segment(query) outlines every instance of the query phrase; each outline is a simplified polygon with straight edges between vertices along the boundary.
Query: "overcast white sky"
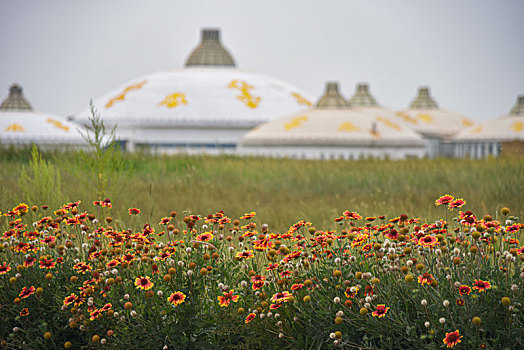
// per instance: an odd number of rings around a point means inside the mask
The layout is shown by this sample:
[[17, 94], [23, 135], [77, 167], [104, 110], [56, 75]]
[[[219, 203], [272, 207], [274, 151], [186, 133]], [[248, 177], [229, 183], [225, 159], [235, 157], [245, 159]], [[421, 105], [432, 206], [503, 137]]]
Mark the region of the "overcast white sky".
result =
[[384, 106], [397, 109], [407, 107], [420, 85], [429, 85], [433, 95], [442, 108], [462, 113], [477, 120], [486, 120], [507, 114], [519, 95], [524, 95], [524, 0], [325, 0], [321, 1], [289, 0], [132, 1], [100, 0], [81, 1], [61, 0], [0, 0], [0, 101], [7, 96], [9, 86], [15, 81], [22, 85], [26, 96], [36, 110], [67, 116], [78, 112], [86, 106], [91, 98], [96, 98], [117, 86], [138, 76], [182, 66], [190, 52], [199, 43], [201, 27], [219, 27], [222, 32], [222, 42], [232, 54], [239, 68], [257, 71], [288, 82], [317, 97], [322, 93], [326, 80], [340, 81], [343, 94], [347, 97], [353, 94], [357, 82], [368, 82], [374, 97]]

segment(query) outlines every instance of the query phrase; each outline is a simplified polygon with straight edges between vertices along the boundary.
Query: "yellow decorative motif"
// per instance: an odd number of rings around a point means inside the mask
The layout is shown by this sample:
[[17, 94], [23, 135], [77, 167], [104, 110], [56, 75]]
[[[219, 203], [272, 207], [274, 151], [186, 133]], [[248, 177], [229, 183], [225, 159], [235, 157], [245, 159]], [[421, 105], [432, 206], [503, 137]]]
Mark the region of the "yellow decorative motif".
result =
[[478, 127], [470, 131], [470, 133], [474, 133], [475, 134], [480, 133], [482, 131], [482, 127], [480, 126], [478, 126]]
[[164, 105], [169, 108], [173, 108], [179, 105], [179, 104], [183, 104], [187, 105], [188, 103], [184, 93], [174, 93], [173, 94], [166, 96], [165, 99], [158, 104], [159, 106]]
[[515, 122], [511, 125], [511, 129], [516, 132], [520, 132], [524, 130], [524, 122]]
[[105, 106], [107, 108], [111, 108], [114, 104], [114, 103], [123, 101], [125, 98], [126, 94], [133, 90], [138, 90], [142, 88], [147, 82], [147, 80], [144, 80], [136, 84], [132, 85], [131, 85], [125, 88], [122, 93], [110, 99]]
[[296, 100], [299, 105], [305, 105], [309, 107], [313, 106], [312, 105], [312, 102], [311, 102], [298, 93], [296, 92], [291, 92], [291, 94]]
[[286, 131], [288, 131], [297, 127], [303, 126], [301, 125], [308, 120], [308, 117], [306, 116], [301, 116], [299, 117], [293, 118], [290, 122], [286, 123], [285, 123], [284, 127]]
[[353, 132], [361, 130], [351, 122], [343, 122], [343, 124], [342, 122], [338, 128], [338, 131]]
[[69, 127], [54, 119], [50, 118], [49, 117], [46, 121], [49, 123], [53, 124], [55, 127], [61, 129], [65, 131], [69, 131]]
[[251, 95], [250, 90], [255, 88], [251, 85], [250, 85], [244, 81], [240, 80], [232, 80], [228, 86], [228, 88], [237, 90], [241, 93], [236, 97], [248, 107], [251, 108], [257, 108], [261, 100], [261, 97]]
[[474, 124], [470, 121], [466, 119], [462, 119], [462, 125], [465, 127], [472, 127]]
[[433, 122], [433, 119], [431, 115], [427, 114], [419, 114], [418, 113], [417, 118], [424, 122], [429, 124]]
[[418, 120], [416, 118], [412, 117], [409, 115], [403, 112], [398, 112], [397, 111], [396, 116], [401, 118], [405, 120], [407, 122], [414, 124], [418, 124]]
[[14, 123], [7, 127], [4, 131], [7, 132], [11, 131], [12, 132], [25, 132], [25, 130], [21, 125]]
[[398, 131], [402, 130], [401, 129], [400, 126], [390, 121], [390, 120], [380, 116], [377, 116], [375, 120], [383, 123], [387, 126]]

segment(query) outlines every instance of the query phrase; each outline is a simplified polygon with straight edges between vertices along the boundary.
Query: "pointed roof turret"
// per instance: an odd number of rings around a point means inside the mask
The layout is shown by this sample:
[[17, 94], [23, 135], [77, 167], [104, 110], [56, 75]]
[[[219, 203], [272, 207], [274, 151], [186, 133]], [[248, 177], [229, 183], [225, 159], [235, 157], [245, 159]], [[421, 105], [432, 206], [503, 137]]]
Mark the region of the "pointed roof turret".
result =
[[185, 65], [186, 67], [197, 66], [218, 66], [235, 67], [235, 63], [231, 55], [222, 45], [220, 41], [220, 31], [217, 29], [203, 29], [202, 31], [200, 44], [195, 48], [187, 60]]
[[517, 100], [517, 101], [510, 111], [510, 115], [513, 116], [524, 116], [524, 95], [520, 95]]
[[326, 82], [326, 89], [324, 95], [320, 97], [316, 105], [316, 108], [348, 108], [348, 103], [339, 92], [338, 86], [338, 82]]
[[414, 101], [410, 104], [410, 109], [426, 109], [424, 110], [433, 109], [439, 109], [438, 105], [437, 104], [430, 95], [429, 88], [427, 87], [420, 87], [418, 91], [418, 94]]
[[361, 107], [378, 106], [378, 105], [374, 97], [370, 94], [368, 84], [364, 83], [357, 84], [357, 89], [355, 93], [348, 102], [353, 107]]
[[10, 88], [8, 97], [4, 100], [0, 106], [0, 110], [4, 111], [13, 110], [31, 111], [32, 107], [22, 94], [22, 89], [19, 85], [15, 83]]

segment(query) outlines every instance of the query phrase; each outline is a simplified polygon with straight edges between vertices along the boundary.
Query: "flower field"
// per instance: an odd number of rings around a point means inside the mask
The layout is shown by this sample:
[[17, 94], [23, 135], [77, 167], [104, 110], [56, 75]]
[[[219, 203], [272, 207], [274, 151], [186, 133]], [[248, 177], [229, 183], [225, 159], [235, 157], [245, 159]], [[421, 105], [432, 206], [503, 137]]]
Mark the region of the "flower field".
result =
[[347, 209], [328, 219], [334, 229], [315, 228], [311, 222], [299, 221], [286, 230], [275, 230], [254, 212], [231, 218], [221, 211], [199, 215], [172, 211], [151, 221], [140, 208], [128, 208], [126, 217], [113, 218], [111, 200], [67, 203], [58, 208], [22, 203], [13, 208], [1, 208], [0, 229], [0, 347], [8, 349], [102, 348], [115, 349], [218, 349], [297, 349], [344, 348], [367, 349], [420, 349], [461, 348], [516, 349], [524, 347], [524, 314], [522, 306], [524, 282], [524, 227], [507, 207], [488, 214], [471, 212], [465, 200], [445, 194], [428, 205], [440, 210], [442, 219], [429, 221], [405, 215], [367, 217]]

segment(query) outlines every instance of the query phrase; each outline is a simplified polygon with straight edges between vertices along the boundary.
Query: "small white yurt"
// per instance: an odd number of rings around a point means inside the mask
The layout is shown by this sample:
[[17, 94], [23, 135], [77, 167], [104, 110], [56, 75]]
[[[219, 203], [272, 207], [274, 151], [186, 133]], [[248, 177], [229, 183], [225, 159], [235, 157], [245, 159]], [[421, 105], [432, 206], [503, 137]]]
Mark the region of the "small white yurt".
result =
[[34, 144], [44, 149], [57, 149], [75, 147], [86, 147], [87, 145], [79, 131], [82, 127], [70, 122], [63, 118], [52, 114], [33, 111], [32, 107], [23, 95], [22, 89], [18, 84], [14, 84], [10, 87], [8, 97], [4, 99], [0, 107], [0, 146], [4, 147], [9, 145], [24, 146]]
[[[232, 55], [221, 44], [219, 31], [215, 29], [203, 29], [201, 42], [188, 58], [184, 68], [155, 73], [133, 79], [115, 88], [95, 100], [94, 104], [105, 124], [110, 127], [117, 125], [116, 133], [118, 137], [126, 142], [129, 150], [142, 147], [164, 152], [224, 153], [234, 153], [237, 142], [243, 134], [260, 124], [278, 117], [303, 110], [311, 106], [310, 97], [298, 88], [284, 82], [259, 73], [237, 69]], [[71, 118], [78, 122], [88, 125], [89, 109], [84, 110]]]
[[516, 103], [512, 108], [509, 114], [494, 120], [491, 120], [460, 132], [453, 138], [452, 142], [454, 153], [454, 157], [461, 158], [465, 157], [478, 158], [486, 157], [491, 155], [496, 157], [501, 154], [524, 154], [524, 96], [519, 96]]
[[430, 96], [430, 91], [428, 87], [420, 87], [417, 95], [408, 109], [396, 112], [397, 120], [421, 135], [426, 142], [427, 152], [428, 157], [432, 158], [443, 155], [451, 157], [450, 151], [442, 144], [458, 132], [464, 129], [475, 125], [474, 121], [458, 113], [440, 109], [434, 99]]
[[246, 134], [239, 143], [238, 152], [242, 155], [248, 155], [313, 159], [346, 159], [377, 158], [402, 159], [410, 157], [424, 157], [424, 142], [422, 138], [409, 129], [398, 125], [377, 107], [370, 107], [371, 111], [365, 114], [364, 109], [350, 108], [348, 103], [339, 92], [337, 83], [331, 82], [326, 84], [326, 91], [313, 108], [299, 113], [295, 113], [263, 124]]

